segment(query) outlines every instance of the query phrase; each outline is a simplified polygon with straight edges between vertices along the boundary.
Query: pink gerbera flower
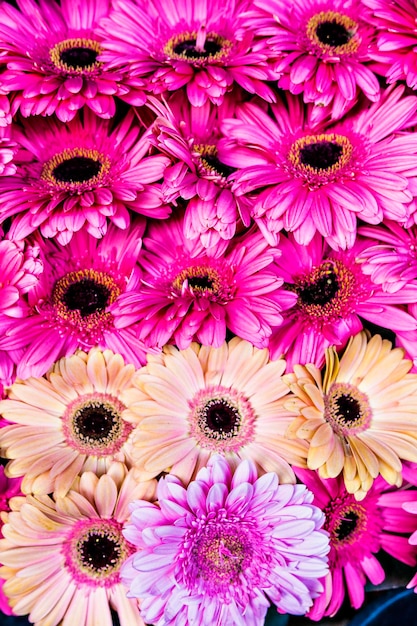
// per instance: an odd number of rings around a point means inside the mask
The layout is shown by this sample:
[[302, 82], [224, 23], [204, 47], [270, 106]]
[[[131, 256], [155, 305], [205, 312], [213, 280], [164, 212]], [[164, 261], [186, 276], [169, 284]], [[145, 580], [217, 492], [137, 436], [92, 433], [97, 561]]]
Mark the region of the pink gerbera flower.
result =
[[216, 347], [220, 346], [225, 339], [227, 330], [249, 341], [259, 348], [267, 347], [272, 328], [282, 323], [281, 311], [295, 303], [296, 296], [282, 289], [282, 281], [275, 265], [276, 250], [270, 247], [260, 233], [246, 233], [242, 238], [234, 238], [221, 256], [209, 256], [200, 242], [192, 242], [185, 237], [182, 219], [172, 219], [157, 226], [153, 224], [149, 229], [139, 261], [143, 272], [140, 286], [132, 293], [123, 295], [115, 306], [115, 311], [123, 323], [137, 323], [138, 337], [150, 346], [162, 346], [172, 341], [181, 349], [187, 348], [193, 340]]
[[127, 228], [130, 218], [128, 210], [155, 218], [166, 218], [170, 212], [169, 207], [163, 205], [160, 188], [157, 183], [170, 159], [161, 155], [147, 156], [150, 145], [133, 112], [129, 112], [116, 128], [86, 111], [83, 118], [79, 117], [67, 124], [52, 120], [36, 119], [15, 130], [15, 137], [20, 149], [15, 159], [17, 171], [13, 177], [0, 177], [0, 221], [17, 214], [10, 230], [10, 238], [22, 239], [39, 227], [44, 237], [56, 237], [60, 243], [67, 244], [73, 233], [83, 228], [98, 239], [106, 232], [108, 219], [121, 228]]
[[415, 302], [417, 298], [417, 286], [412, 277], [393, 293], [385, 291], [362, 267], [362, 250], [368, 244], [358, 241], [350, 250], [336, 252], [329, 247], [320, 235], [316, 234], [307, 246], [299, 245], [290, 233], [288, 238], [281, 234], [278, 246], [281, 254], [276, 260], [278, 275], [283, 277], [285, 288], [297, 295], [297, 299], [293, 306], [282, 312], [283, 323], [273, 331], [270, 341], [272, 359], [284, 355], [289, 367], [295, 364], [315, 363], [319, 368], [324, 360], [325, 349], [331, 345], [344, 346], [351, 336], [363, 329], [363, 319], [396, 332], [403, 331], [407, 334], [414, 330], [417, 334], [417, 320], [410, 314], [404, 311], [402, 305], [406, 303]]
[[207, 626], [217, 625], [262, 626], [271, 600], [280, 613], [303, 615], [322, 589], [318, 579], [327, 572], [328, 536], [321, 529], [323, 517], [319, 509], [311, 504], [312, 495], [303, 485], [280, 485], [276, 474], [271, 472], [258, 479], [255, 466], [246, 460], [233, 471], [226, 460], [217, 455], [186, 489], [176, 477], [168, 475], [158, 483], [158, 505], [138, 500], [131, 505], [131, 523], [125, 526], [124, 537], [138, 548], [122, 567], [122, 580], [129, 588], [128, 596], [141, 598], [141, 614], [146, 621], [157, 626]]
[[[15, 496], [22, 495], [20, 488], [21, 480], [20, 478], [7, 478], [4, 472], [4, 467], [0, 466], [0, 512], [10, 511], [9, 502], [10, 499]], [[2, 589], [4, 583], [4, 579], [0, 579], [0, 611], [5, 614], [12, 615], [13, 613], [8, 600]], [[0, 536], [2, 536], [1, 530], [4, 522], [0, 516]]]
[[77, 232], [67, 246], [61, 246], [53, 240], [41, 241], [41, 257], [45, 268], [37, 285], [30, 289], [27, 298], [28, 306], [19, 317], [9, 323], [0, 341], [0, 350], [24, 349], [17, 364], [17, 375], [22, 378], [30, 376], [42, 376], [56, 359], [73, 354], [77, 348], [88, 349], [94, 346], [110, 349], [120, 354], [129, 362], [139, 367], [145, 360], [145, 346], [139, 339], [127, 316], [120, 318], [114, 307], [123, 294], [131, 294], [138, 289], [140, 274], [137, 264], [144, 224], [140, 222], [125, 231], [111, 225], [106, 235], [99, 241], [83, 230]]
[[16, 167], [13, 161], [17, 147], [15, 142], [11, 138], [10, 126], [2, 126], [0, 122], [0, 176], [9, 176], [15, 174], [16, 170]]
[[120, 85], [121, 75], [106, 68], [100, 57], [102, 51], [101, 40], [96, 29], [101, 19], [109, 13], [110, 0], [63, 0], [59, 3], [52, 0], [17, 0], [17, 9], [6, 2], [1, 3], [0, 20], [0, 62], [6, 67], [1, 76], [2, 93], [13, 94], [12, 109], [14, 114], [18, 109], [23, 116], [38, 115], [48, 116], [55, 113], [64, 122], [71, 120], [79, 109], [85, 105], [102, 118], [111, 118], [116, 112], [114, 96], [124, 97], [134, 104], [143, 104], [144, 96], [131, 96], [126, 85]]
[[404, 223], [409, 215], [409, 205], [415, 192], [409, 181], [414, 177], [417, 164], [417, 133], [398, 132], [412, 123], [417, 109], [417, 97], [404, 97], [404, 87], [386, 91], [381, 101], [335, 125], [324, 128], [313, 128], [308, 116], [305, 120], [302, 108], [293, 96], [288, 97], [286, 106], [283, 101], [271, 106], [273, 117], [253, 103], [247, 103], [236, 109], [237, 119], [224, 121], [223, 132], [228, 139], [220, 141], [219, 154], [223, 162], [240, 169], [235, 175], [234, 191], [241, 195], [258, 190], [258, 196], [251, 215], [271, 243], [277, 243], [276, 234], [283, 228], [294, 233], [296, 241], [304, 245], [308, 244], [316, 231], [320, 232], [333, 248], [349, 248], [355, 241], [357, 218], [375, 225], [386, 219]]
[[321, 479], [317, 473], [312, 471], [295, 469], [297, 475], [314, 495], [313, 503], [323, 511], [325, 516], [324, 529], [328, 531], [330, 539], [329, 566], [330, 570], [324, 582], [325, 592], [316, 600], [308, 615], [312, 620], [321, 620], [323, 616], [333, 616], [340, 610], [347, 591], [352, 608], [358, 609], [363, 604], [365, 597], [364, 589], [367, 577], [374, 586], [380, 584], [385, 578], [385, 571], [375, 555], [383, 550], [407, 565], [416, 565], [416, 549], [408, 544], [408, 535], [417, 527], [413, 516], [402, 510], [415, 502], [417, 492], [413, 490], [393, 490], [381, 477], [377, 478], [363, 500], [358, 502], [353, 495], [346, 491], [342, 478]]
[[375, 28], [370, 26], [368, 12], [360, 0], [308, 0], [294, 0], [289, 3], [282, 0], [255, 0], [255, 5], [264, 10], [270, 18], [262, 31], [270, 35], [268, 42], [279, 59], [275, 68], [278, 79], [278, 86], [295, 94], [303, 94], [304, 101], [331, 108], [332, 119], [338, 119], [355, 103], [359, 92], [363, 92], [371, 101], [378, 101], [380, 89], [377, 78], [367, 65], [371, 60], [369, 52], [375, 36]]
[[162, 105], [155, 99], [151, 99], [151, 106], [158, 115], [153, 128], [154, 142], [159, 150], [174, 159], [174, 165], [165, 169], [162, 190], [166, 201], [173, 202], [180, 197], [189, 201], [186, 207], [184, 226], [187, 238], [198, 239], [209, 250], [213, 248], [218, 252], [218, 243], [230, 240], [235, 234], [237, 221], [240, 217], [246, 227], [250, 223], [250, 201], [244, 196], [237, 196], [232, 192], [229, 177], [234, 170], [219, 160], [217, 145], [222, 136], [220, 127], [223, 119], [232, 116], [237, 105], [236, 98], [226, 97], [222, 105], [216, 106], [208, 102], [199, 107], [192, 107], [182, 91], [172, 97], [167, 105]]
[[121, 626], [145, 626], [140, 613], [138, 600], [126, 598], [126, 588], [120, 579], [121, 565], [136, 549], [122, 534], [123, 525], [129, 518], [128, 504], [135, 499], [154, 499], [155, 481], [137, 482], [132, 471], [127, 473], [122, 463], [115, 463], [100, 478], [90, 471], [83, 473], [67, 496], [54, 499], [50, 496], [15, 498], [11, 501], [11, 511], [3, 528], [4, 538], [0, 540], [1, 561], [0, 576], [6, 579], [3, 588], [16, 615], [28, 615], [29, 620], [37, 626], [90, 626], [97, 624], [108, 626], [112, 624], [111, 608], [116, 611]]
[[132, 79], [143, 78], [147, 89], [155, 93], [177, 90], [185, 86], [188, 98], [192, 105], [200, 106], [208, 100], [220, 105], [226, 92], [230, 91], [235, 83], [250, 93], [255, 93], [269, 101], [275, 101], [273, 90], [264, 83], [271, 78], [270, 51], [264, 39], [256, 38], [256, 23], [248, 22], [245, 14], [251, 6], [250, 0], [213, 0], [209, 2], [198, 0], [149, 0], [145, 4], [139, 0], [114, 0], [112, 13], [102, 21], [103, 53], [100, 57], [111, 70], [125, 71], [127, 86]]
[[399, 80], [405, 80], [408, 86], [413, 89], [417, 89], [417, 63], [415, 49], [417, 42], [416, 24], [417, 16], [417, 7], [414, 0], [362, 0], [364, 5], [370, 9], [373, 15], [373, 22], [377, 30], [377, 43], [378, 53], [372, 52], [371, 56], [379, 62], [379, 65], [389, 84]]

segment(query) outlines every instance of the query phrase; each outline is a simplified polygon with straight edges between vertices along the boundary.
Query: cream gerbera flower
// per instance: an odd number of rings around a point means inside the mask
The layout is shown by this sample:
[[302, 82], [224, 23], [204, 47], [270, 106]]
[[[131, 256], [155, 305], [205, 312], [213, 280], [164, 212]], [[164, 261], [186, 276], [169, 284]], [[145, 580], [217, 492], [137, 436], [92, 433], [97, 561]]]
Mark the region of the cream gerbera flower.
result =
[[375, 478], [381, 474], [389, 484], [400, 486], [402, 481], [402, 460], [417, 461], [417, 374], [409, 373], [412, 363], [404, 358], [404, 351], [399, 348], [392, 349], [392, 343], [376, 335], [369, 339], [365, 331], [352, 337], [340, 361], [334, 348], [327, 349], [326, 364], [323, 375], [317, 367], [311, 364], [304, 366], [296, 365], [293, 373], [283, 376], [295, 397], [287, 400], [285, 407], [298, 414], [287, 431], [288, 436], [305, 440], [309, 443], [307, 464], [310, 469], [317, 469], [322, 478], [337, 477], [342, 471], [347, 490], [361, 500], [371, 487]]
[[28, 379], [14, 383], [8, 391], [8, 397], [0, 402], [0, 414], [12, 424], [0, 429], [0, 455], [11, 460], [6, 467], [6, 474], [11, 477], [23, 476], [22, 489], [24, 493], [47, 494], [53, 492], [58, 497], [66, 494], [78, 473], [89, 470], [101, 475], [115, 459], [131, 465], [130, 450], [131, 446], [130, 437], [135, 424], [125, 419], [126, 406], [121, 399], [121, 393], [130, 388], [135, 369], [131, 364], [125, 365], [122, 357], [108, 350], [103, 351], [94, 348], [87, 353], [80, 351], [68, 358], [61, 358], [44, 377]]
[[134, 388], [123, 393], [124, 402], [129, 406], [126, 415], [139, 423], [132, 435], [135, 465], [141, 470], [154, 476], [168, 469], [187, 484], [213, 453], [220, 453], [234, 463], [246, 458], [253, 460], [262, 472], [277, 471], [281, 482], [296, 482], [290, 464], [305, 466], [308, 445], [304, 441], [287, 439], [284, 434], [292, 419], [292, 414], [282, 406], [289, 390], [282, 380], [285, 364], [284, 360], [270, 361], [268, 349], [257, 349], [247, 341], [236, 337], [217, 348], [192, 343], [186, 350], [179, 350], [171, 345], [166, 346], [161, 354], [148, 356], [148, 364], [134, 375]]

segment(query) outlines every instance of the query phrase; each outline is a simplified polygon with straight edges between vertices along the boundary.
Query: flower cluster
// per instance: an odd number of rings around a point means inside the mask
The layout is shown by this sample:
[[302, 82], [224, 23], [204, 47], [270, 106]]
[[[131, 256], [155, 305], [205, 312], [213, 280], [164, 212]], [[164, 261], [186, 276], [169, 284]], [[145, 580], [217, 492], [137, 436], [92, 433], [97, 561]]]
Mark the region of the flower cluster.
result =
[[417, 141], [417, 8], [410, 0], [2, 0], [0, 12], [0, 612], [25, 617], [36, 626], [231, 626], [262, 626], [275, 611], [316, 621], [337, 615], [343, 606], [362, 607], [367, 583], [378, 585], [386, 578], [386, 558], [406, 566], [409, 587], [417, 587]]

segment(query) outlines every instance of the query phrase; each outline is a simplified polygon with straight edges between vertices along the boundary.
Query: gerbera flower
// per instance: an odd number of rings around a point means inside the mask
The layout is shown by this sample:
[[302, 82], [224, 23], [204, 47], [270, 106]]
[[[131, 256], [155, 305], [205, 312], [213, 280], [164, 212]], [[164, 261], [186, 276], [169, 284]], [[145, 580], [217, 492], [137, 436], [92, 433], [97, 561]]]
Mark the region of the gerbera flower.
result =
[[417, 330], [417, 319], [403, 310], [403, 304], [417, 301], [417, 286], [411, 276], [396, 292], [386, 292], [363, 268], [363, 248], [367, 246], [366, 241], [357, 241], [350, 250], [336, 252], [329, 247], [317, 232], [310, 243], [305, 246], [298, 244], [290, 232], [288, 238], [281, 234], [278, 249], [282, 253], [276, 260], [277, 274], [283, 277], [285, 289], [296, 294], [297, 299], [292, 307], [282, 312], [283, 320], [281, 325], [273, 329], [269, 345], [272, 359], [284, 355], [289, 368], [294, 364], [315, 363], [319, 368], [323, 363], [326, 349], [331, 345], [344, 346], [350, 337], [363, 329], [363, 319], [393, 331], [409, 333]]
[[275, 604], [279, 612], [303, 615], [322, 589], [317, 579], [327, 571], [328, 536], [321, 529], [323, 518], [321, 511], [311, 504], [312, 495], [303, 485], [280, 485], [276, 474], [271, 472], [259, 478], [254, 464], [244, 460], [234, 471], [225, 459], [216, 456], [198, 474], [186, 489], [176, 477], [168, 475], [158, 483], [158, 505], [143, 501], [135, 501], [131, 507], [131, 523], [125, 526], [124, 537], [139, 549], [129, 557], [122, 568], [122, 580], [129, 588], [128, 597], [141, 597], [141, 614], [147, 622], [160, 626], [195, 624], [201, 626], [235, 624], [241, 626], [262, 626], [270, 600]]
[[132, 386], [132, 378], [135, 371], [133, 365], [125, 365], [122, 357], [107, 350], [103, 352], [94, 347], [88, 354], [82, 351], [70, 357], [59, 360], [45, 377], [16, 381], [7, 391], [7, 399], [0, 401], [0, 413], [11, 424], [0, 429], [1, 456], [12, 460], [7, 464], [6, 472], [9, 477], [23, 477], [22, 486], [24, 493], [46, 494], [54, 492], [57, 497], [65, 495], [71, 487], [78, 473], [90, 470], [100, 475], [116, 460], [131, 465], [131, 434], [134, 428], [135, 417], [129, 413], [129, 422], [125, 417], [127, 406], [121, 395]]
[[314, 495], [313, 503], [325, 513], [325, 522], [323, 528], [329, 533], [330, 541], [329, 564], [329, 572], [324, 582], [325, 591], [316, 601], [307, 616], [314, 620], [321, 620], [324, 615], [334, 616], [341, 607], [347, 591], [352, 608], [358, 609], [363, 604], [365, 597], [364, 589], [367, 578], [374, 585], [380, 584], [385, 578], [384, 568], [375, 555], [383, 550], [402, 562], [413, 566], [416, 561], [416, 550], [408, 544], [408, 536], [416, 526], [411, 515], [406, 513], [401, 507], [415, 500], [417, 492], [408, 490], [393, 490], [380, 476], [375, 480], [373, 485], [364, 498], [359, 502], [347, 492], [341, 477], [321, 480], [316, 472], [295, 469], [296, 474]]
[[136, 221], [128, 230], [120, 230], [112, 224], [104, 237], [98, 240], [83, 230], [77, 232], [67, 246], [61, 246], [54, 240], [40, 241], [41, 253], [44, 268], [37, 285], [27, 293], [28, 310], [17, 319], [11, 320], [6, 326], [0, 339], [0, 350], [23, 350], [17, 362], [17, 375], [21, 378], [43, 375], [56, 359], [73, 354], [77, 348], [88, 349], [96, 345], [103, 349], [108, 348], [122, 355], [124, 359], [138, 367], [145, 362], [146, 347], [138, 338], [131, 320], [125, 315], [122, 319], [114, 309], [122, 295], [136, 293], [140, 277], [140, 271], [137, 262], [144, 226], [143, 221]]
[[126, 416], [139, 424], [133, 434], [135, 466], [155, 476], [168, 469], [186, 483], [216, 453], [222, 454], [235, 463], [248, 457], [263, 471], [276, 471], [282, 483], [294, 481], [294, 475], [288, 463], [304, 466], [308, 447], [304, 441], [287, 439], [284, 434], [293, 419], [293, 414], [283, 408], [288, 390], [281, 377], [285, 368], [284, 360], [269, 361], [268, 349], [259, 350], [246, 341], [236, 337], [218, 348], [193, 344], [187, 349], [180, 352], [175, 346], [166, 346], [160, 355], [148, 355], [148, 363], [134, 375], [134, 389], [124, 392], [125, 404], [129, 406]]
[[367, 64], [371, 61], [370, 50], [375, 38], [375, 28], [369, 24], [369, 13], [360, 0], [311, 0], [307, 3], [303, 0], [294, 0], [290, 3], [286, 3], [281, 0], [255, 0], [255, 6], [263, 9], [270, 18], [262, 31], [271, 35], [267, 42], [279, 59], [274, 69], [278, 78], [278, 86], [295, 94], [303, 94], [304, 101], [324, 107], [330, 106], [332, 119], [338, 119], [355, 103], [359, 92], [363, 92], [368, 99], [375, 102], [379, 99], [380, 89], [377, 78]]
[[85, 105], [102, 118], [111, 118], [116, 112], [114, 96], [122, 97], [133, 104], [143, 104], [144, 98], [141, 91], [130, 94], [128, 86], [119, 84], [123, 75], [108, 70], [100, 57], [102, 47], [97, 28], [102, 18], [108, 14], [111, 4], [109, 0], [63, 0], [59, 3], [52, 0], [17, 0], [17, 9], [4, 1], [1, 6], [0, 17], [0, 61], [5, 67], [1, 77], [2, 93], [13, 94], [12, 105], [13, 115], [18, 109], [24, 117], [35, 115], [49, 116], [55, 113], [62, 122], [72, 120], [77, 111]]
[[[294, 304], [297, 297], [281, 288], [283, 282], [274, 266], [277, 251], [271, 248], [259, 233], [247, 233], [240, 238], [233, 238], [223, 255], [209, 256], [199, 241], [192, 242], [185, 237], [182, 219], [170, 220], [150, 227], [138, 262], [143, 270], [140, 286], [134, 292], [123, 295], [113, 307], [118, 318], [117, 325], [131, 323], [137, 325], [139, 338], [151, 346], [162, 346], [171, 341], [175, 342], [180, 349], [186, 349], [193, 340], [218, 348], [225, 341], [227, 329], [239, 336], [250, 341], [258, 348], [267, 347], [272, 328], [279, 325], [282, 320], [281, 310]], [[223, 246], [216, 249], [221, 253]]]
[[1, 114], [0, 116], [0, 176], [10, 176], [16, 173], [16, 167], [13, 161], [17, 146], [11, 138], [10, 126], [1, 126]]
[[[416, 492], [413, 490], [414, 499], [411, 501], [407, 501], [403, 503], [403, 509], [409, 513], [413, 514], [417, 514], [417, 499], [415, 496]], [[412, 547], [416, 550], [415, 546], [417, 546], [417, 523], [415, 520], [412, 528], [413, 532], [408, 540]], [[417, 572], [415, 574], [407, 585], [407, 588], [414, 588], [414, 592], [417, 593]], [[417, 468], [414, 464], [414, 467], [412, 468], [414, 476]]]
[[[4, 467], [0, 466], [0, 512], [10, 511], [9, 505], [9, 501], [11, 498], [22, 494], [20, 489], [21, 479], [19, 478], [7, 478], [4, 472]], [[0, 578], [0, 611], [7, 615], [13, 615], [8, 599], [4, 593], [2, 587], [3, 589], [4, 580]], [[0, 516], [0, 536], [2, 536], [1, 530], [3, 526], [3, 521]], [[0, 398], [2, 397], [0, 393]]]
[[413, 197], [409, 179], [414, 177], [417, 164], [417, 133], [398, 133], [411, 123], [417, 108], [417, 97], [403, 97], [404, 87], [399, 87], [394, 90], [387, 90], [380, 102], [334, 125], [320, 128], [312, 127], [308, 114], [305, 120], [302, 108], [294, 97], [288, 95], [287, 106], [282, 102], [271, 106], [272, 116], [253, 103], [247, 103], [236, 109], [237, 119], [224, 121], [222, 130], [225, 137], [218, 145], [223, 163], [241, 169], [234, 174], [235, 182], [233, 190], [242, 195], [258, 190], [258, 196], [251, 215], [268, 240], [276, 245], [278, 232], [282, 229], [293, 231], [297, 242], [307, 246], [316, 231], [320, 232], [333, 248], [350, 248], [355, 241], [357, 218], [374, 225], [387, 218], [397, 222], [405, 222], [409, 214], [409, 205]]
[[307, 463], [309, 469], [317, 469], [321, 478], [335, 478], [342, 472], [347, 491], [354, 494], [358, 500], [363, 499], [379, 473], [391, 485], [401, 486], [401, 459], [417, 462], [417, 375], [409, 372], [412, 362], [403, 358], [404, 352], [399, 348], [392, 349], [392, 343], [376, 334], [368, 341], [366, 332], [361, 332], [351, 338], [341, 360], [333, 348], [329, 348], [326, 353], [326, 366], [323, 374], [312, 364], [304, 366], [294, 366], [294, 373], [286, 374], [284, 378], [295, 397], [287, 399], [284, 407], [298, 414], [286, 432], [287, 436], [306, 440], [309, 444]]
[[22, 239], [39, 228], [44, 237], [56, 237], [64, 245], [68, 243], [73, 233], [84, 227], [89, 233], [98, 238], [106, 233], [108, 219], [120, 228], [127, 228], [130, 218], [129, 211], [155, 218], [167, 218], [171, 209], [163, 204], [160, 187], [157, 183], [170, 159], [161, 155], [147, 156], [150, 145], [133, 112], [129, 112], [115, 129], [107, 122], [86, 111], [84, 115], [67, 124], [39, 118], [25, 123], [22, 130], [16, 129], [14, 136], [20, 149], [14, 160], [18, 170], [14, 176], [0, 178], [0, 221], [16, 215], [9, 233], [11, 238]]
[[122, 463], [114, 463], [105, 475], [98, 477], [91, 470], [83, 474], [66, 497], [54, 499], [49, 496], [14, 498], [11, 502], [11, 511], [3, 528], [4, 539], [0, 540], [1, 562], [0, 574], [6, 581], [3, 588], [16, 615], [29, 615], [29, 620], [39, 626], [59, 626], [101, 624], [108, 626], [112, 624], [110, 609], [116, 610], [121, 626], [145, 626], [141, 617], [137, 600], [126, 598], [126, 589], [120, 578], [121, 565], [136, 549], [122, 534], [123, 525], [129, 518], [128, 503], [135, 499], [154, 499], [155, 481], [137, 482], [131, 470], [128, 474]]
[[158, 115], [153, 128], [154, 142], [158, 149], [172, 158], [174, 162], [172, 166], [166, 168], [162, 188], [165, 200], [173, 203], [180, 197], [189, 201], [186, 207], [184, 227], [187, 238], [199, 239], [204, 247], [218, 251], [218, 244], [229, 240], [235, 235], [238, 218], [248, 227], [250, 220], [250, 200], [244, 196], [237, 197], [231, 190], [230, 175], [234, 170], [221, 162], [218, 153], [217, 144], [221, 137], [220, 127], [222, 119], [232, 116], [237, 104], [235, 98], [226, 97], [221, 106], [215, 106], [208, 102], [199, 107], [192, 107], [182, 91], [176, 93], [165, 106], [154, 99], [150, 98], [150, 106]]
[[416, 24], [417, 16], [417, 6], [413, 0], [362, 0], [364, 5], [370, 9], [372, 13], [370, 21], [375, 25], [377, 34], [377, 44], [378, 52], [372, 50], [370, 55], [378, 61], [378, 67], [384, 74], [389, 84], [399, 80], [405, 80], [408, 86], [413, 89], [417, 89], [417, 62], [415, 56], [415, 48], [417, 44]]
[[265, 39], [256, 38], [256, 22], [246, 20], [246, 13], [251, 6], [250, 0], [213, 0], [209, 3], [198, 0], [178, 0], [149, 0], [146, 5], [138, 0], [113, 0], [113, 9], [108, 18], [103, 19], [100, 31], [103, 37], [103, 52], [100, 58], [112, 70], [126, 72], [126, 85], [133, 79], [143, 78], [147, 89], [157, 94], [186, 87], [187, 97], [193, 106], [202, 106], [207, 100], [220, 105], [224, 96], [236, 83], [248, 92], [256, 94], [269, 101], [275, 101], [273, 90], [264, 83], [271, 78], [270, 52]]
[[0, 128], [4, 128], [8, 126], [12, 123], [12, 117], [10, 109], [10, 104], [9, 100], [6, 95], [0, 94]]

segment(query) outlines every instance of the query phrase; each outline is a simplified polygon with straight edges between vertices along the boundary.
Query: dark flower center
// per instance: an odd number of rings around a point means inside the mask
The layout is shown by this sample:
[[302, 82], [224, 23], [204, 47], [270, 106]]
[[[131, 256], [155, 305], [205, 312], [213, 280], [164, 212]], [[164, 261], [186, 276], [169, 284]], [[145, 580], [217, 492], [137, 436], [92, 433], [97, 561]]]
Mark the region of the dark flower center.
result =
[[192, 38], [187, 40], [179, 42], [173, 49], [174, 53], [180, 56], [185, 56], [186, 58], [190, 58], [194, 59], [199, 58], [206, 58], [214, 55], [221, 51], [222, 47], [219, 42], [207, 37], [204, 43], [204, 47], [200, 50], [196, 50], [196, 39]]
[[211, 276], [204, 275], [200, 276], [192, 276], [188, 278], [188, 285], [193, 289], [212, 290], [214, 285], [213, 280], [209, 277]]
[[84, 278], [75, 283], [70, 284], [63, 295], [62, 299], [67, 308], [72, 311], [78, 310], [81, 316], [85, 317], [99, 311], [103, 311], [108, 306], [110, 297], [110, 291], [107, 286], [96, 282], [88, 278]]
[[98, 533], [92, 533], [84, 539], [79, 547], [79, 551], [80, 559], [85, 567], [96, 572], [100, 572], [114, 566], [119, 561], [121, 553], [121, 548], [118, 542], [113, 539]]
[[362, 416], [361, 405], [359, 401], [348, 394], [344, 394], [335, 399], [334, 405], [334, 409], [337, 414], [341, 417], [346, 424], [355, 424]]
[[371, 423], [372, 415], [372, 411], [367, 396], [355, 386], [348, 383], [341, 383], [335, 382], [330, 385], [329, 392], [324, 397], [324, 417], [338, 435], [346, 437], [354, 435], [367, 429]]
[[340, 521], [338, 525], [334, 530], [335, 535], [340, 542], [348, 538], [354, 532], [357, 527], [359, 519], [359, 515], [353, 511], [349, 511], [344, 513], [344, 517]]
[[337, 143], [326, 141], [321, 141], [316, 143], [310, 143], [301, 148], [300, 149], [300, 160], [303, 165], [307, 165], [317, 170], [325, 170], [330, 168], [338, 163], [343, 151], [343, 147]]
[[53, 170], [53, 176], [58, 182], [67, 183], [81, 183], [92, 179], [100, 173], [102, 166], [100, 162], [88, 157], [82, 156], [74, 156], [61, 162]]
[[87, 47], [83, 47], [79, 46], [62, 50], [60, 53], [60, 61], [70, 67], [77, 69], [84, 69], [94, 64], [98, 56], [98, 51]]
[[98, 441], [108, 438], [112, 431], [119, 426], [119, 418], [117, 414], [108, 407], [96, 403], [88, 405], [77, 411], [74, 417], [74, 426], [81, 438]]
[[208, 165], [209, 168], [214, 170], [222, 176], [226, 178], [234, 172], [237, 169], [222, 163], [216, 156], [211, 154], [207, 154], [202, 157], [203, 162]]
[[236, 408], [227, 403], [227, 401], [219, 399], [221, 400], [214, 400], [207, 405], [205, 415], [207, 427], [212, 431], [219, 433], [230, 433], [234, 431], [237, 426], [238, 428], [240, 421], [240, 415]]
[[338, 292], [339, 288], [339, 281], [337, 275], [332, 267], [329, 268], [325, 267], [323, 273], [316, 277], [314, 281], [310, 282], [300, 282], [296, 289], [302, 302], [307, 305], [314, 305], [323, 306], [332, 301]]
[[344, 25], [339, 23], [335, 20], [323, 21], [317, 25], [316, 32], [317, 37], [321, 43], [328, 45], [332, 47], [337, 47], [345, 45], [349, 42], [352, 36], [350, 32], [346, 29]]

